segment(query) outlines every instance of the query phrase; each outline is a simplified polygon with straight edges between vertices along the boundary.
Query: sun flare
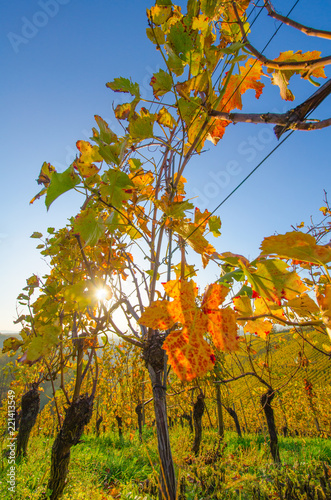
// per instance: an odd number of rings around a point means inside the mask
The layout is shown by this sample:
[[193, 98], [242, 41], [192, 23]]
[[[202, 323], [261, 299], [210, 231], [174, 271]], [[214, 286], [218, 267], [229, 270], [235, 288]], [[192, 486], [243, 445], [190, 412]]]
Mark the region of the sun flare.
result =
[[98, 300], [99, 301], [109, 300], [110, 297], [110, 293], [109, 289], [102, 287], [103, 288], [98, 288], [95, 293], [96, 297]]

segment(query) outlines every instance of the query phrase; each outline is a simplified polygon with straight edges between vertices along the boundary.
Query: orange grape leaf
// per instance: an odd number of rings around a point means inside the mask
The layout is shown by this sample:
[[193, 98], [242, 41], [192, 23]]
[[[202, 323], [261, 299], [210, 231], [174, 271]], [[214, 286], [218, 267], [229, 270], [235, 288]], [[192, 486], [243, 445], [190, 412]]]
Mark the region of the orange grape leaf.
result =
[[218, 309], [219, 305], [222, 304], [225, 298], [229, 292], [229, 288], [223, 285], [214, 283], [208, 286], [203, 297], [202, 306], [202, 310], [208, 315], [208, 310], [213, 309]]
[[172, 332], [168, 335], [163, 345], [163, 347], [167, 353], [169, 362], [177, 376], [184, 381], [190, 381], [195, 378], [204, 375], [205, 373], [213, 368], [215, 357], [211, 348], [207, 342], [199, 335], [193, 332], [188, 333], [186, 329]]
[[177, 320], [172, 317], [169, 312], [168, 307], [169, 302], [164, 300], [157, 300], [144, 310], [138, 322], [139, 324], [147, 326], [154, 329], [165, 330], [169, 329], [175, 324]]
[[188, 281], [172, 280], [162, 285], [166, 292], [175, 301], [168, 302], [169, 306], [168, 307], [176, 321], [188, 326], [196, 319], [196, 314], [200, 312], [195, 302], [195, 299], [197, 295], [197, 288], [195, 282], [192, 280]]
[[220, 120], [213, 118], [215, 119], [212, 119], [208, 128], [208, 133], [206, 137], [206, 139], [213, 143], [215, 145], [217, 145], [219, 141], [223, 136], [225, 132], [225, 129], [231, 122], [224, 120]]
[[190, 280], [189, 282], [177, 280], [170, 280], [169, 282], [162, 284], [168, 296], [175, 300], [171, 301], [166, 300], [153, 302], [150, 306], [145, 309], [138, 322], [138, 323], [154, 329], [166, 330], [172, 327], [175, 323], [179, 322], [184, 325], [190, 326], [196, 319], [196, 315], [201, 312], [195, 303], [195, 298], [197, 294], [197, 288], [194, 281]]
[[249, 320], [244, 327], [245, 334], [246, 333], [253, 333], [265, 340], [272, 329], [273, 325], [269, 320], [264, 320], [258, 319], [256, 320]]
[[171, 280], [162, 284], [168, 296], [177, 300], [182, 300], [184, 303], [185, 308], [196, 299], [195, 298], [197, 295], [197, 288], [195, 283], [193, 280], [187, 281], [175, 280]]
[[322, 265], [331, 261], [331, 248], [327, 245], [317, 245], [315, 239], [312, 235], [296, 231], [288, 232], [283, 235], [270, 236], [264, 239], [260, 247], [262, 251], [260, 255], [268, 255], [275, 254], [279, 257], [284, 258], [307, 262], [317, 265]]
[[171, 280], [163, 285], [168, 297], [175, 299], [171, 301], [156, 301], [147, 308], [137, 323], [156, 329], [169, 329], [177, 323], [181, 324], [182, 328], [170, 333], [167, 337], [164, 345], [169, 357], [169, 362], [179, 377], [183, 380], [190, 380], [205, 373], [212, 368], [215, 359], [211, 349], [204, 339], [205, 333], [209, 332], [212, 336], [216, 347], [225, 350], [230, 351], [237, 348], [237, 334], [236, 317], [234, 311], [230, 307], [222, 310], [218, 308], [229, 291], [224, 286], [217, 284], [209, 286], [204, 296], [201, 308], [197, 306], [196, 301], [198, 290], [194, 281]]
[[[242, 100], [241, 96], [248, 90], [251, 89], [255, 90], [255, 96], [257, 99], [261, 96], [264, 84], [259, 81], [263, 74], [262, 69], [262, 63], [250, 57], [246, 62], [245, 66], [240, 66], [240, 72], [236, 75], [231, 75], [227, 84], [225, 92], [223, 97], [216, 109], [220, 111], [229, 112], [234, 109], [242, 110]], [[226, 77], [224, 78], [223, 84], [225, 83]]]
[[206, 226], [210, 215], [210, 213], [206, 208], [204, 212], [201, 212], [199, 208], [197, 207], [195, 207], [194, 218], [194, 222], [195, 224], [199, 224], [201, 229], [205, 229]]
[[230, 307], [211, 311], [207, 314], [208, 318], [208, 331], [211, 335], [216, 348], [225, 351], [234, 351], [238, 349], [238, 339], [236, 318], [236, 314]]
[[145, 172], [142, 168], [129, 174], [129, 178], [130, 178], [133, 184], [138, 191], [140, 196], [149, 197], [153, 194], [154, 190], [153, 184], [154, 180], [154, 174], [150, 171]]

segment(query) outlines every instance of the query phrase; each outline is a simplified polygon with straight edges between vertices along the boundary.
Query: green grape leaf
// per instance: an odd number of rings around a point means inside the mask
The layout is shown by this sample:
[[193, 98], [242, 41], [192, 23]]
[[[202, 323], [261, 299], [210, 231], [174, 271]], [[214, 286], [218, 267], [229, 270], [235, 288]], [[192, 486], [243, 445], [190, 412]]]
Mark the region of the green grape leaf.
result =
[[48, 211], [50, 206], [54, 201], [56, 199], [65, 192], [70, 190], [80, 183], [80, 178], [75, 172], [72, 165], [62, 173], [54, 172], [52, 175], [49, 187], [48, 186], [45, 202]]
[[120, 209], [124, 201], [130, 198], [132, 193], [133, 183], [127, 174], [119, 170], [109, 169], [102, 177], [103, 184], [101, 184], [100, 189], [100, 193], [102, 197], [107, 199], [107, 202], [116, 208]]
[[153, 137], [153, 126], [155, 119], [155, 115], [149, 113], [146, 108], [141, 108], [140, 114], [135, 113], [135, 115], [131, 118], [129, 126], [129, 131], [133, 139], [143, 140], [148, 139]]
[[133, 96], [137, 97], [138, 99], [140, 96], [140, 91], [139, 86], [137, 83], [133, 83], [131, 79], [126, 78], [122, 77], [118, 77], [120, 78], [115, 78], [112, 82], [108, 82], [106, 85], [107, 87], [116, 92], [120, 92], [129, 93]]
[[165, 94], [171, 90], [172, 88], [172, 83], [173, 85], [172, 79], [168, 72], [165, 71], [161, 69], [156, 73], [154, 73], [151, 79], [150, 85], [151, 85], [153, 89], [153, 93], [155, 98], [159, 99], [159, 97]]
[[95, 246], [99, 240], [103, 235], [105, 231], [105, 225], [101, 217], [98, 217], [94, 210], [88, 209], [76, 216], [73, 226], [74, 232], [79, 234], [84, 241], [86, 245]]

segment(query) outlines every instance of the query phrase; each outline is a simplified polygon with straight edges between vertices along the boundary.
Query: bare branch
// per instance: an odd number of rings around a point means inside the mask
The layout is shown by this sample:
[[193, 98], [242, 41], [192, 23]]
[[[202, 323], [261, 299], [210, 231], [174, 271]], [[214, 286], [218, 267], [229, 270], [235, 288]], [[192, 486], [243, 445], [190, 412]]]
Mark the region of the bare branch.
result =
[[109, 322], [117, 336], [138, 347], [141, 348], [143, 347], [143, 344], [140, 342], [122, 333], [118, 328], [111, 318], [109, 318]]
[[170, 397], [175, 396], [184, 392], [187, 392], [197, 389], [201, 388], [197, 386], [195, 386], [193, 387], [188, 389], [186, 388], [175, 393], [172, 394], [168, 394], [167, 392], [167, 397]]
[[240, 375], [236, 377], [231, 378], [231, 379], [216, 381], [213, 383], [218, 384], [226, 384], [231, 382], [242, 378], [248, 376], [253, 376], [257, 378], [261, 383], [267, 387], [272, 390], [272, 388], [265, 380], [260, 377], [254, 372], [247, 372], [245, 373]]
[[287, 129], [300, 130], [316, 130], [331, 126], [331, 118], [320, 121], [305, 121], [305, 117], [314, 110], [328, 97], [331, 92], [331, 78], [305, 101], [294, 108], [283, 114], [275, 113], [262, 113], [256, 114], [234, 113], [230, 113], [214, 110], [209, 112], [210, 116], [214, 117], [220, 120], [226, 120], [235, 123], [252, 123], [256, 124], [269, 123], [277, 124], [274, 130], [278, 139]]
[[328, 31], [315, 29], [301, 24], [285, 16], [276, 13], [269, 0], [264, 0], [264, 6], [268, 12], [268, 15], [273, 18], [282, 22], [282, 23], [297, 29], [303, 33], [309, 36], [315, 36], [320, 38], [331, 39], [331, 32]]
[[285, 324], [291, 326], [323, 326], [323, 322], [320, 320], [313, 321], [297, 322], [290, 321], [280, 318], [280, 317], [273, 314], [260, 314], [260, 315], [244, 317], [239, 317], [238, 316], [237, 321], [253, 321], [257, 320], [261, 318], [266, 318], [266, 317], [277, 320], [277, 321]]
[[266, 57], [260, 52], [252, 45], [250, 43], [248, 39], [243, 25], [241, 21], [234, 1], [232, 3], [236, 16], [237, 20], [241, 33], [243, 41], [245, 44], [245, 48], [249, 50], [263, 65], [269, 68], [281, 70], [306, 70], [310, 74], [314, 69], [331, 64], [331, 56], [327, 56], [322, 58], [303, 61], [290, 62], [284, 61], [277, 61], [271, 60]]
[[317, 120], [304, 122], [293, 122], [287, 126], [288, 119], [287, 114], [265, 113], [267, 114], [239, 113], [230, 113], [215, 111], [214, 110], [209, 114], [217, 118], [217, 119], [230, 121], [234, 123], [249, 123], [258, 124], [267, 123], [276, 124], [280, 126], [286, 127], [286, 129], [311, 131], [312, 130], [317, 130], [331, 126], [331, 118], [320, 121]]
[[92, 271], [90, 264], [87, 259], [86, 255], [82, 246], [80, 236], [79, 234], [74, 234], [74, 235], [77, 240], [82, 257], [85, 264], [86, 269], [88, 273], [93, 284], [95, 285], [95, 277]]

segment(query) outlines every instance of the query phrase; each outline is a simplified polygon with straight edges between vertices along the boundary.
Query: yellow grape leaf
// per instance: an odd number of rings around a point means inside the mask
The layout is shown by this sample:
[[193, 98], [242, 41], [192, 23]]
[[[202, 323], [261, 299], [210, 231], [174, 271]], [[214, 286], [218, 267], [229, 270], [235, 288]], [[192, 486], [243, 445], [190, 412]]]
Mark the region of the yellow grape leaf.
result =
[[256, 316], [264, 314], [271, 314], [284, 318], [283, 310], [281, 306], [278, 305], [280, 304], [276, 304], [273, 301], [266, 298], [259, 297], [254, 300], [254, 315]]
[[240, 316], [244, 317], [248, 317], [253, 316], [253, 312], [251, 304], [251, 299], [247, 296], [240, 296], [234, 298], [233, 301], [235, 308], [235, 309], [239, 315]]
[[[251, 317], [258, 316], [261, 314], [267, 314], [271, 312], [267, 304], [269, 301], [261, 298], [257, 298], [254, 303], [255, 305], [255, 310], [253, 314], [251, 303], [251, 299], [247, 296], [243, 296], [241, 297], [235, 297], [233, 300], [236, 310], [241, 317]], [[253, 333], [257, 335], [265, 340], [267, 336], [270, 332], [272, 328], [273, 324], [269, 320], [261, 318], [254, 320], [252, 319], [245, 322], [244, 331], [247, 333]], [[243, 321], [238, 318], [237, 317], [237, 321]], [[271, 301], [270, 303], [272, 306], [273, 304]], [[272, 312], [274, 315], [275, 313], [273, 310]]]
[[43, 184], [46, 188], [49, 186], [53, 173], [57, 171], [56, 170], [50, 163], [44, 162], [41, 168], [37, 182], [39, 184]]
[[[289, 81], [289, 77], [293, 75], [288, 76], [286, 71], [275, 71], [272, 76], [272, 84], [278, 86], [280, 90], [280, 95], [283, 100], [292, 101], [296, 98], [295, 97], [292, 92], [288, 87]], [[291, 72], [292, 74], [295, 72]]]
[[209, 73], [206, 71], [203, 72], [184, 82], [179, 83], [175, 86], [177, 91], [180, 96], [186, 99], [190, 99], [190, 92], [193, 91], [195, 96], [200, 92], [204, 92], [207, 96], [211, 87], [212, 87]]
[[99, 152], [98, 146], [93, 146], [87, 141], [80, 140], [75, 144], [80, 152], [80, 157], [74, 161], [74, 167], [78, 170], [83, 177], [89, 177], [95, 174], [100, 170], [93, 162], [100, 162], [104, 161]]
[[291, 272], [287, 271], [287, 265], [284, 261], [273, 259], [268, 260], [262, 260], [257, 263], [257, 269], [253, 271], [250, 269], [245, 268], [244, 271], [255, 292], [262, 297], [267, 298], [279, 305], [281, 304], [281, 299], [287, 299], [289, 300], [296, 297], [307, 290], [307, 288], [303, 283], [298, 274], [294, 271]]
[[44, 356], [50, 352], [57, 344], [58, 340], [61, 330], [57, 322], [53, 324], [41, 325], [37, 327], [37, 336], [33, 337], [29, 345], [28, 349], [19, 360], [22, 364], [26, 363], [30, 365], [37, 361], [40, 357]]
[[26, 282], [29, 287], [34, 288], [39, 286], [39, 278], [35, 275], [33, 274], [30, 278], [26, 279]]
[[317, 285], [315, 290], [317, 301], [319, 305], [322, 315], [322, 320], [326, 327], [326, 329], [331, 341], [331, 285], [327, 284], [322, 291]]
[[216, 252], [215, 248], [211, 245], [203, 235], [203, 227], [199, 227], [199, 224], [195, 223], [183, 222], [182, 221], [173, 225], [174, 230], [194, 249], [194, 251], [200, 254], [202, 259], [203, 267], [205, 268], [209, 261], [210, 257]]
[[[274, 302], [259, 297], [255, 299], [254, 303], [255, 309], [253, 314], [250, 297], [245, 296], [240, 297], [235, 297], [233, 300], [236, 310], [241, 317], [250, 317], [259, 316], [262, 314], [271, 314], [283, 317], [283, 311], [281, 307], [275, 306]], [[254, 333], [265, 340], [267, 336], [271, 331], [273, 326], [272, 322], [267, 319], [259, 318], [254, 320], [255, 319], [246, 320], [244, 328], [245, 333]], [[239, 319], [237, 316], [237, 321], [244, 321]], [[274, 317], [273, 320], [275, 322]]]
[[24, 342], [20, 340], [16, 337], [8, 337], [10, 338], [6, 338], [3, 342], [2, 352], [3, 354], [9, 352], [15, 352], [22, 346], [24, 346]]
[[157, 115], [156, 120], [160, 125], [163, 125], [171, 129], [176, 125], [176, 121], [174, 118], [164, 106], [163, 108], [161, 108]]
[[[196, 276], [197, 272], [196, 274], [195, 266], [194, 265], [190, 265], [184, 264], [184, 268], [183, 273], [184, 279], [188, 279], [189, 277]], [[180, 263], [172, 267], [172, 269], [175, 273], [177, 279], [180, 279], [182, 274], [182, 264]]]
[[198, 225], [201, 229], [206, 230], [205, 229], [208, 223], [209, 230], [213, 233], [213, 235], [216, 237], [220, 236], [221, 234], [220, 230], [221, 226], [221, 221], [219, 217], [211, 214], [206, 208], [204, 212], [201, 212], [196, 206], [194, 216], [194, 223]]
[[129, 174], [129, 177], [137, 190], [138, 190], [139, 195], [145, 197], [149, 198], [153, 194], [154, 190], [153, 184], [154, 180], [154, 176], [152, 172], [148, 171], [146, 173], [143, 169], [139, 169]]
[[[240, 66], [240, 72], [236, 75], [231, 75], [227, 84], [225, 92], [223, 97], [217, 108], [218, 111], [230, 112], [234, 109], [242, 110], [242, 100], [241, 96], [248, 90], [251, 89], [255, 90], [255, 95], [258, 100], [265, 85], [259, 81], [263, 74], [262, 69], [262, 62], [255, 60], [257, 59], [249, 58], [244, 66]], [[225, 83], [226, 77], [223, 83]]]
[[38, 185], [43, 184], [44, 188], [31, 199], [30, 204], [33, 204], [35, 200], [39, 199], [41, 196], [47, 192], [47, 189], [50, 184], [52, 175], [57, 170], [50, 163], [44, 162], [41, 168], [37, 181]]
[[203, 375], [208, 371], [212, 369], [215, 361], [215, 357], [211, 348], [205, 340], [200, 336], [193, 332], [188, 333], [185, 329], [172, 332], [168, 335], [163, 345], [163, 347], [167, 353], [169, 362], [174, 371], [181, 380], [190, 381], [195, 378]]
[[[301, 77], [307, 79], [311, 76], [326, 78], [326, 76], [323, 67], [314, 68], [310, 73], [309, 68], [297, 70], [286, 70], [268, 69], [268, 73], [272, 73], [272, 84], [279, 86], [282, 99], [290, 101], [294, 101], [294, 96], [290, 89], [288, 89], [289, 79], [295, 74], [301, 74]], [[300, 62], [308, 60], [319, 59], [322, 52], [315, 51], [307, 52], [303, 54], [301, 50], [295, 53], [292, 51], [287, 51], [280, 54], [278, 58], [274, 60], [278, 62]]]
[[147, 14], [149, 18], [154, 24], [159, 25], [160, 25], [166, 22], [169, 17], [171, 16], [172, 10], [171, 5], [156, 5], [152, 7], [150, 8], [152, 9], [147, 9]]
[[[317, 51], [308, 51], [304, 53], [300, 50], [295, 53], [292, 50], [283, 52], [276, 58], [274, 60], [278, 62], [301, 62], [309, 60], [320, 59], [321, 52]], [[326, 78], [324, 70], [322, 66], [315, 68], [309, 73], [309, 68], [305, 69], [295, 70], [297, 71], [291, 70], [284, 70], [284, 73], [289, 73], [291, 77], [295, 73], [302, 74], [302, 78], [308, 78], [308, 76], [313, 76], [317, 78]]]
[[319, 309], [317, 305], [313, 299], [307, 294], [303, 294], [302, 296], [289, 300], [286, 305], [291, 308], [294, 312], [303, 317], [307, 317], [307, 316], [311, 317], [315, 313], [319, 313]]
[[[229, 20], [235, 23], [237, 22], [237, 17], [235, 11], [231, 2], [221, 2], [221, 7], [218, 7], [223, 10], [224, 10]], [[240, 18], [247, 9], [251, 1], [247, 0], [238, 0], [235, 3], [238, 14]], [[246, 32], [247, 34], [247, 29]]]
[[322, 207], [319, 208], [319, 209], [323, 214], [325, 217], [327, 214], [331, 214], [331, 212], [329, 208], [324, 206]]
[[183, 301], [184, 306], [187, 307], [192, 303], [197, 295], [198, 288], [193, 280], [187, 281], [175, 280], [171, 280], [162, 284], [166, 292], [169, 297], [179, 300]]
[[249, 260], [245, 257], [239, 254], [235, 254], [230, 252], [223, 252], [219, 257], [221, 260], [233, 266], [237, 266], [241, 268], [248, 267], [250, 264]]
[[261, 255], [267, 255], [276, 254], [278, 257], [297, 260], [317, 265], [322, 265], [331, 261], [331, 248], [327, 245], [317, 245], [315, 239], [312, 235], [296, 231], [288, 232], [283, 235], [277, 235], [268, 237], [264, 239], [261, 245]]

